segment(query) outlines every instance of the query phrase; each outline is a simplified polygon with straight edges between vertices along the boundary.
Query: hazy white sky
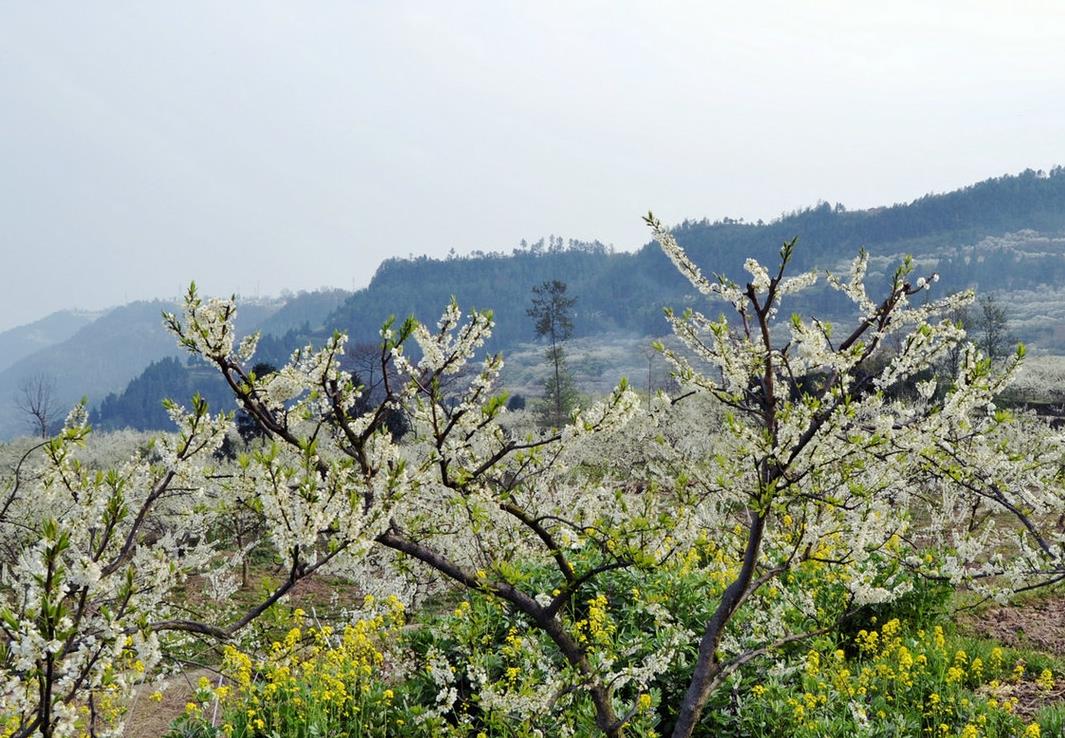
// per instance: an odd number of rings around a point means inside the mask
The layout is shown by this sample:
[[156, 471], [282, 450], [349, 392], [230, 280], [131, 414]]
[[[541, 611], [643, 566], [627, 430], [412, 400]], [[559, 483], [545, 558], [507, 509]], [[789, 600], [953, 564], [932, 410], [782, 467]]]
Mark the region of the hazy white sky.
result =
[[639, 216], [652, 207], [664, 220], [728, 216], [765, 219], [821, 199], [861, 207], [905, 200], [1001, 174], [1065, 163], [1065, 4], [1057, 2], [628, 2], [334, 2], [28, 3], [0, 0], [0, 330], [64, 307], [96, 308], [139, 298], [175, 295], [193, 277], [209, 292], [275, 293], [282, 289], [363, 286], [384, 256], [511, 248], [521, 239], [557, 234], [633, 248], [648, 240]]

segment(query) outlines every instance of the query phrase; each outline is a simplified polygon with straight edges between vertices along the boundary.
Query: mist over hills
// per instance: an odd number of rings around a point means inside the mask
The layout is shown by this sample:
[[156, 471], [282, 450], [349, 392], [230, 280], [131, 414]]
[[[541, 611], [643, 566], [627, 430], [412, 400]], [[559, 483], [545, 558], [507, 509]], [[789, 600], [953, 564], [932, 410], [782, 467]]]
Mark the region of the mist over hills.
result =
[[83, 327], [103, 315], [106, 311], [91, 312], [87, 311], [63, 310], [51, 314], [34, 322], [7, 330], [0, 333], [0, 372], [21, 359], [40, 350], [67, 340]]
[[[839, 269], [864, 246], [870, 253], [871, 289], [883, 284], [905, 253], [913, 255], [923, 269], [940, 271], [942, 292], [966, 288], [1007, 294], [1013, 332], [1044, 351], [1065, 351], [1065, 170], [1057, 167], [1049, 172], [1029, 171], [990, 179], [950, 193], [927, 195], [908, 203], [857, 211], [823, 202], [766, 223], [732, 219], [683, 221], [673, 229], [679, 241], [706, 273], [721, 273], [741, 281], [743, 261], [750, 256], [774, 265], [782, 241], [799, 237], [793, 269]], [[340, 289], [303, 294], [275, 302], [271, 309], [240, 302], [240, 330], [264, 332], [256, 360], [282, 364], [296, 346], [319, 342], [335, 328], [349, 333], [352, 343], [376, 343], [381, 322], [390, 315], [415, 317], [432, 325], [453, 294], [463, 308], [492, 308], [497, 329], [487, 350], [509, 352], [534, 338], [526, 311], [532, 285], [559, 278], [577, 300], [574, 318], [576, 337], [591, 341], [606, 336], [656, 337], [668, 331], [661, 309], [703, 304], [653, 242], [634, 252], [617, 253], [600, 243], [571, 241], [552, 236], [511, 250], [444, 258], [388, 259], [380, 265], [368, 286], [351, 294]], [[26, 373], [48, 370], [55, 374], [68, 403], [87, 391], [95, 404], [106, 399], [96, 417], [102, 427], [168, 427], [154, 408], [167, 395], [183, 400], [196, 389], [230, 408], [232, 402], [208, 370], [168, 358], [179, 355], [173, 341], [160, 327], [161, 303], [142, 303], [117, 309], [66, 338], [22, 358], [0, 372], [0, 408]], [[821, 289], [792, 302], [792, 309], [831, 315], [843, 306], [837, 295]], [[19, 423], [7, 413], [0, 417], [0, 437], [11, 436]]]

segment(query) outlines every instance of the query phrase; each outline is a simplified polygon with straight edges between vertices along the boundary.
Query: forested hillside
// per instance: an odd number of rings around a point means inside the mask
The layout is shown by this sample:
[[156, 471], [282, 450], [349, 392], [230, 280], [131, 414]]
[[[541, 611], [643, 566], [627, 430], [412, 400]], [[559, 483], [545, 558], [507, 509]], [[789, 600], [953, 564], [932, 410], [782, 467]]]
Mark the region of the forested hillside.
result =
[[[1015, 250], [978, 247], [982, 238], [1026, 230], [1057, 234], [1065, 228], [1065, 170], [1059, 167], [1046, 174], [1032, 171], [988, 180], [948, 194], [928, 195], [910, 203], [857, 212], [823, 203], [768, 223], [748, 223], [732, 219], [685, 221], [674, 229], [679, 242], [705, 271], [743, 279], [743, 261], [751, 256], [772, 264], [783, 241], [798, 237], [795, 268], [831, 267], [866, 247], [883, 270], [904, 253], [941, 265], [945, 287], [1020, 288], [1057, 282], [1065, 269], [1065, 251], [1040, 252], [1023, 259]], [[389, 260], [382, 264], [368, 287], [352, 296], [327, 322], [362, 340], [373, 340], [383, 316], [412, 314], [430, 322], [453, 294], [464, 307], [491, 307], [496, 314], [495, 348], [500, 349], [533, 336], [525, 312], [531, 287], [547, 279], [563, 279], [577, 300], [575, 327], [578, 336], [620, 330], [655, 336], [666, 331], [661, 308], [683, 304], [691, 290], [653, 243], [634, 253], [613, 253], [601, 245], [552, 239], [506, 253], [498, 252], [447, 259]]]
[[172, 424], [160, 399], [168, 397], [184, 400], [199, 392], [214, 408], [230, 407], [233, 403], [231, 392], [216, 370], [203, 364], [191, 364], [177, 356], [169, 356], [152, 363], [138, 376], [131, 381], [123, 392], [109, 394], [101, 403], [94, 422], [102, 430], [112, 430], [124, 428], [163, 429]]
[[[1065, 171], [1059, 166], [1048, 173], [1031, 171], [990, 179], [951, 193], [928, 195], [908, 203], [857, 211], [824, 202], [769, 222], [685, 220], [673, 229], [679, 242], [705, 271], [743, 279], [743, 261], [750, 255], [772, 265], [783, 241], [797, 237], [795, 268], [836, 268], [863, 247], [871, 252], [870, 282], [884, 281], [905, 254], [911, 254], [924, 266], [942, 272], [941, 289], [1009, 290], [1020, 298], [1010, 302], [1017, 336], [1051, 350], [1065, 348], [1065, 295], [1055, 291], [1065, 276]], [[300, 319], [298, 304], [279, 312], [271, 319], [277, 330], [263, 337], [257, 359], [281, 365], [293, 349], [308, 342], [320, 342], [333, 328], [348, 332], [353, 343], [375, 343], [384, 318], [414, 314], [419, 320], [434, 324], [443, 306], [455, 295], [463, 308], [492, 308], [497, 326], [487, 350], [504, 352], [534, 337], [527, 311], [531, 287], [547, 280], [564, 280], [577, 302], [573, 313], [576, 338], [611, 333], [657, 336], [668, 332], [661, 309], [697, 304], [692, 289], [656, 247], [650, 243], [633, 253], [619, 253], [600, 243], [571, 241], [555, 236], [511, 250], [444, 258], [391, 259], [382, 263], [368, 286], [350, 296], [322, 321]], [[816, 292], [791, 305], [794, 309], [832, 314], [840, 298], [825, 291]], [[185, 379], [175, 380], [171, 396], [182, 397], [190, 388]], [[317, 297], [312, 302], [319, 308], [338, 298], [339, 292]], [[121, 416], [132, 424], [134, 418], [126, 411]], [[144, 381], [134, 391], [144, 393]]]
[[[233, 403], [231, 394], [216, 372], [204, 366], [178, 361], [173, 355], [173, 337], [164, 331], [158, 313], [154, 319], [159, 333], [164, 337], [166, 350], [151, 357], [152, 362], [122, 390], [115, 390], [103, 397], [94, 414], [94, 422], [103, 429], [135, 428], [140, 429], [165, 429], [171, 425], [160, 401], [163, 397], [188, 398], [198, 391], [215, 408], [230, 409]], [[277, 301], [240, 302], [237, 323], [241, 336], [259, 330], [264, 336], [264, 345], [278, 347], [273, 353], [287, 357], [291, 346], [297, 345], [299, 337], [323, 334], [324, 319], [352, 293], [338, 289], [313, 291], [281, 296], [285, 303], [278, 307]]]
[[277, 310], [256, 326], [263, 334], [281, 335], [293, 330], [311, 330], [320, 329], [324, 320], [351, 296], [352, 292], [340, 289], [323, 289], [309, 292], [303, 292], [293, 295], [281, 295], [285, 303]]

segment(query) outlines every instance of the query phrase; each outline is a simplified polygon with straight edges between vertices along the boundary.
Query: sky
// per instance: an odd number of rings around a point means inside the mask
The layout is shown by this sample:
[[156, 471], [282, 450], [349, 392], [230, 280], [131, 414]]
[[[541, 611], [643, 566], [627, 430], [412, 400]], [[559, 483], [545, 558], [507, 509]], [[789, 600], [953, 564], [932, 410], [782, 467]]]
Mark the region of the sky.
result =
[[822, 200], [858, 208], [904, 201], [1007, 173], [1065, 163], [1065, 4], [1054, 2], [834, 2], [572, 2], [357, 2], [23, 3], [0, 0], [0, 331], [65, 308], [97, 309], [134, 300], [178, 295], [193, 278], [206, 293], [261, 295], [326, 286], [363, 287], [384, 257], [505, 249], [552, 234], [634, 249], [649, 240], [640, 216], [651, 209], [667, 222], [706, 217], [768, 218]]

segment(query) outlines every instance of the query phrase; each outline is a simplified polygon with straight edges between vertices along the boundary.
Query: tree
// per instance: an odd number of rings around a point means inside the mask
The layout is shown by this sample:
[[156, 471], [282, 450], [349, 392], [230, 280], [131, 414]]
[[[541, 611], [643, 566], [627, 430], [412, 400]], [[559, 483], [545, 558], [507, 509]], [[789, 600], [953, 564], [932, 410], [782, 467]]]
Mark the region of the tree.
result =
[[[161, 661], [172, 633], [225, 642], [317, 573], [357, 572], [360, 583], [393, 583], [407, 575], [490, 601], [506, 620], [507, 641], [535, 642], [536, 649], [517, 649], [522, 693], [506, 679], [479, 681], [500, 664], [495, 642], [449, 655], [435, 654], [443, 681], [466, 668], [461, 691], [448, 681], [432, 708], [461, 721], [496, 704], [508, 720], [622, 738], [664, 726], [676, 738], [691, 736], [711, 695], [743, 666], [836, 628], [843, 619], [902, 595], [915, 576], [971, 586], [984, 595], [1065, 579], [1061, 536], [1040, 530], [1063, 509], [1060, 441], [994, 407], [993, 399], [1016, 370], [1024, 351], [996, 367], [968, 346], [947, 392], [922, 379], [912, 401], [891, 390], [934, 365], [965, 333], [941, 315], [972, 298], [965, 294], [914, 307], [910, 300], [931, 282], [907, 279], [913, 265], [904, 261], [879, 304], [865, 294], [865, 254], [828, 284], [855, 302], [857, 317], [849, 332], [799, 314], [779, 321], [782, 299], [817, 282], [816, 273], [785, 277], [795, 243], [785, 244], [775, 273], [749, 259], [747, 285], [707, 281], [662, 225], [650, 217], [655, 236], [670, 259], [701, 293], [729, 302], [736, 316], [713, 320], [695, 311], [667, 315], [686, 351], [660, 348], [682, 382], [679, 397], [655, 396], [649, 416], [625, 383], [553, 435], [518, 439], [501, 425], [506, 396], [494, 393], [503, 359], [481, 353], [494, 323], [491, 312], [462, 313], [453, 300], [433, 329], [410, 319], [381, 327], [382, 392], [378, 401], [359, 407], [364, 388], [343, 366], [347, 338], [337, 332], [319, 349], [300, 349], [276, 372], [259, 377], [250, 367], [258, 336], [236, 342], [234, 300], [203, 300], [190, 286], [183, 316], [166, 315], [166, 322], [186, 351], [214, 365], [239, 404], [273, 439], [221, 475], [203, 463], [232, 423], [195, 396], [190, 410], [166, 404], [178, 430], [117, 469], [101, 472], [78, 460], [75, 448], [89, 432], [83, 407], [71, 414], [60, 436], [39, 446], [45, 462], [36, 475], [15, 476], [0, 504], [0, 549], [24, 552], [6, 563], [0, 589], [0, 711], [14, 737], [119, 733], [94, 707], [123, 699]], [[230, 596], [236, 584], [226, 521], [243, 508], [263, 522], [262, 545], [286, 574], [251, 606]], [[693, 598], [702, 637], [696, 645], [670, 593], [649, 603], [638, 595], [658, 571], [679, 561], [698, 574]], [[388, 409], [401, 408], [411, 425], [402, 445], [386, 426]], [[189, 576], [204, 582], [208, 604], [180, 594]], [[887, 336], [906, 335], [890, 361], [874, 362]], [[677, 695], [657, 681], [668, 669], [686, 681]], [[664, 696], [660, 721], [648, 711], [651, 691]], [[635, 628], [616, 628], [614, 616], [636, 611]]]
[[[704, 480], [706, 498], [699, 523], [706, 538], [741, 554], [720, 592], [708, 593], [713, 605], [705, 623], [687, 690], [677, 706], [672, 736], [691, 737], [711, 693], [743, 664], [792, 643], [831, 631], [849, 612], [897, 597], [902, 574], [909, 571], [955, 583], [970, 582], [989, 592], [988, 579], [1004, 575], [1013, 584], [1054, 582], [1065, 573], [1061, 539], [1038, 529], [1044, 513], [1063, 508], [1055, 454], [1014, 434], [1007, 415], [994, 410], [993, 399], [1009, 380], [1023, 356], [1023, 349], [998, 372], [969, 344], [946, 394], [936, 393], [936, 379], [916, 380], [965, 335], [951, 319], [935, 320], [972, 300], [969, 292], [914, 307], [912, 297], [932, 287], [936, 275], [911, 280], [912, 263], [908, 258], [895, 272], [888, 294], [876, 304], [863, 286], [868, 256], [861, 252], [846, 277], [828, 276], [829, 285], [851, 299], [859, 314], [852, 329], [839, 332], [829, 323], [792, 314], [785, 327], [776, 324], [783, 299], [816, 283], [817, 273], [785, 277], [796, 241], [784, 243], [775, 273], [749, 258], [747, 285], [707, 280], [656, 218], [646, 218], [665, 254], [700, 293], [730, 302], [736, 318], [713, 320], [693, 310], [666, 315], [688, 352], [662, 349], [691, 393], [715, 397], [728, 411]], [[775, 581], [828, 566], [842, 584], [817, 610], [781, 603], [773, 594]], [[1011, 516], [1028, 539], [1020, 546], [993, 522], [996, 516]], [[898, 351], [882, 362], [877, 356], [893, 334], [903, 335]], [[890, 389], [915, 380], [917, 399], [909, 403]], [[923, 566], [929, 550], [951, 551], [938, 566]], [[1004, 560], [996, 546], [1011, 546], [1016, 559]]]
[[58, 410], [55, 400], [55, 380], [50, 374], [38, 373], [24, 379], [19, 385], [15, 400], [15, 404], [18, 410], [24, 414], [27, 425], [33, 434], [41, 438], [47, 438], [56, 422], [56, 414]]
[[974, 324], [977, 346], [993, 361], [998, 361], [1009, 355], [1011, 347], [1015, 342], [1009, 332], [1009, 322], [1007, 310], [992, 294], [987, 294], [978, 299], [978, 309]]
[[[233, 300], [201, 300], [192, 285], [187, 296], [184, 320], [167, 314], [164, 321], [190, 353], [214, 364], [241, 405], [276, 442], [243, 457], [234, 474], [214, 475], [203, 461], [219, 446], [232, 421], [227, 415], [212, 416], [198, 395], [189, 410], [169, 401], [165, 404], [179, 432], [160, 439], [119, 468], [104, 473], [81, 463], [76, 450], [90, 432], [84, 407], [75, 408], [59, 436], [36, 446], [20, 461], [0, 503], [0, 549], [23, 552], [6, 563], [0, 597], [4, 649], [0, 649], [0, 708], [8, 732], [15, 737], [71, 735], [79, 731], [102, 736], [122, 733], [114, 711], [98, 713], [100, 703], [119, 704], [164, 657], [168, 633], [227, 642], [308, 577], [339, 561], [360, 562], [371, 544], [421, 562], [465, 585], [489, 588], [551, 623], [533, 595], [478, 575], [463, 553], [432, 544], [453, 503], [481, 499], [480, 490], [497, 484], [503, 460], [560, 439], [525, 443], [509, 438], [495, 422], [504, 402], [488, 393], [502, 365], [499, 356], [487, 357], [455, 404], [444, 402], [441, 379], [459, 373], [490, 333], [491, 314], [474, 314], [464, 326], [457, 305], [451, 304], [435, 334], [409, 319], [397, 330], [386, 324], [380, 354], [399, 379], [387, 382], [382, 401], [361, 412], [354, 409], [362, 390], [340, 366], [346, 340], [337, 334], [319, 351], [300, 351], [282, 369], [260, 376], [247, 368], [259, 336], [252, 335], [235, 345]], [[265, 534], [253, 543], [270, 547], [286, 575], [267, 593], [247, 607], [230, 597], [236, 584], [229, 576], [239, 558], [222, 554], [230, 543], [223, 535], [243, 511], [262, 521]], [[387, 411], [397, 405], [410, 410], [419, 430], [418, 440], [401, 450], [386, 426]], [[189, 575], [204, 578], [203, 603], [172, 596]], [[412, 337], [420, 344], [423, 359], [416, 365], [404, 357], [403, 344]], [[582, 421], [582, 433], [610, 420], [609, 408]], [[22, 471], [31, 453], [44, 453], [43, 465], [31, 476]], [[507, 516], [535, 525], [514, 500]], [[624, 413], [627, 397], [622, 390], [614, 404]], [[582, 660], [572, 644], [571, 657]]]
[[[0, 513], [0, 548], [23, 551], [19, 559], [5, 562], [5, 581], [0, 590], [0, 614], [5, 624], [0, 662], [0, 710], [6, 717], [5, 729], [11, 736], [117, 735], [121, 728], [95, 709], [102, 703], [120, 703], [161, 659], [160, 639], [172, 631], [234, 633], [261, 613], [255, 607], [230, 623], [190, 623], [187, 609], [170, 601], [171, 593], [188, 574], [209, 574], [217, 540], [212, 532], [223, 504], [202, 469], [204, 460], [220, 443], [229, 418], [210, 416], [203, 401], [195, 397], [191, 413], [168, 404], [180, 433], [157, 440], [150, 455], [138, 455], [119, 468], [103, 472], [81, 463], [76, 449], [90, 434], [84, 404], [73, 409], [59, 435], [28, 451], [5, 484]], [[25, 473], [24, 465], [34, 451], [45, 454], [39, 476]]]
[[[680, 398], [656, 398], [650, 420], [621, 426], [635, 415], [639, 400], [625, 386], [556, 435], [529, 443], [512, 438], [496, 424], [504, 399], [490, 395], [499, 357], [486, 357], [457, 404], [441, 391], [444, 377], [460, 372], [487, 338], [492, 315], [474, 312], [466, 324], [453, 303], [433, 331], [417, 324], [385, 325], [381, 355], [407, 380], [371, 412], [352, 416], [359, 389], [334, 366], [344, 347], [338, 335], [319, 353], [299, 355], [269, 383], [248, 382], [222, 327], [206, 331], [193, 303], [183, 339], [215, 361], [243, 402], [288, 450], [292, 477], [279, 485], [274, 457], [242, 472], [258, 492], [278, 550], [359, 552], [374, 543], [468, 590], [499, 601], [527, 631], [546, 637], [560, 661], [541, 658], [530, 670], [552, 665], [541, 686], [550, 712], [586, 696], [601, 734], [621, 738], [639, 717], [639, 696], [667, 663], [689, 668], [687, 688], [666, 709], [664, 723], [675, 738], [691, 736], [711, 695], [743, 665], [839, 627], [842, 621], [903, 594], [912, 576], [969, 584], [990, 595], [1000, 586], [1036, 586], [1065, 576], [1060, 540], [1040, 532], [1039, 523], [1063, 508], [1058, 460], [1039, 434], [1016, 428], [992, 403], [1021, 361], [1023, 351], [996, 371], [969, 346], [946, 393], [937, 392], [935, 379], [918, 381], [914, 400], [894, 390], [936, 364], [965, 334], [953, 321], [935, 319], [972, 299], [968, 293], [916, 306], [911, 304], [935, 279], [909, 279], [913, 264], [905, 260], [879, 304], [864, 291], [867, 255], [859, 254], [848, 276], [828, 276], [829, 286], [854, 301], [858, 315], [851, 330], [840, 333], [826, 322], [796, 315], [777, 325], [782, 299], [817, 282], [816, 273], [785, 277], [795, 243], [786, 243], [775, 275], [751, 259], [747, 286], [707, 280], [654, 218], [650, 223], [665, 253], [701, 293], [729, 301], [737, 317], [712, 320], [694, 311], [667, 315], [685, 352], [660, 347], [683, 385]], [[637, 584], [681, 551], [708, 560], [702, 602], [709, 608], [694, 659], [685, 662], [687, 631], [663, 608], [648, 610], [648, 630], [619, 645], [609, 627], [611, 609], [634, 606], [596, 593], [607, 573], [625, 571]], [[413, 437], [401, 454], [380, 424], [389, 402], [409, 408]], [[693, 425], [670, 427], [675, 413], [698, 397], [720, 409], [712, 423], [698, 412]], [[818, 591], [780, 597], [786, 583], [818, 578]], [[338, 456], [323, 456], [316, 438], [339, 438]], [[408, 336], [418, 342], [421, 358], [415, 365], [402, 350]], [[879, 357], [890, 336], [905, 336], [887, 361]], [[530, 579], [516, 562], [546, 566]], [[592, 608], [599, 635], [588, 637]], [[344, 501], [363, 499], [357, 515]], [[1020, 525], [997, 527], [1004, 515]], [[282, 511], [306, 510], [296, 521]], [[578, 470], [592, 468], [592, 483]]]
[[543, 424], [548, 427], [561, 427], [566, 423], [572, 410], [577, 405], [577, 395], [572, 376], [566, 365], [564, 343], [572, 336], [573, 328], [571, 310], [577, 299], [566, 296], [567, 284], [558, 280], [552, 280], [533, 287], [532, 303], [526, 313], [533, 318], [536, 336], [547, 339], [546, 360], [550, 368], [550, 373], [544, 384], [544, 395], [538, 413]]
[[[956, 376], [961, 368], [961, 362], [963, 357], [965, 344], [961, 342], [957, 342], [948, 349], [943, 361], [943, 377], [948, 379]], [[947, 312], [945, 317], [950, 320], [959, 328], [966, 330], [971, 329], [971, 312], [968, 305], [960, 305]]]
[[[639, 402], [623, 382], [611, 396], [578, 415], [568, 431], [532, 441], [512, 438], [498, 423], [506, 398], [491, 393], [503, 364], [500, 355], [485, 356], [463, 387], [444, 392], [450, 377], [462, 375], [492, 331], [492, 313], [474, 311], [466, 320], [453, 300], [432, 331], [410, 318], [398, 327], [390, 320], [382, 327], [380, 353], [384, 379], [382, 399], [364, 412], [356, 410], [363, 388], [341, 366], [347, 338], [336, 333], [320, 351], [298, 351], [287, 365], [266, 378], [255, 378], [244, 367], [255, 351], [255, 335], [234, 347], [233, 302], [221, 300], [201, 301], [192, 286], [187, 296], [184, 321], [169, 315], [166, 322], [184, 347], [216, 365], [240, 403], [278, 442], [249, 458], [232, 484], [242, 498], [257, 500], [274, 548], [288, 563], [290, 577], [278, 590], [278, 597], [326, 563], [363, 559], [371, 544], [417, 563], [454, 584], [496, 597], [548, 637], [593, 704], [600, 731], [620, 737], [627, 721], [618, 716], [608, 675], [600, 674], [574, 628], [571, 606], [597, 574], [626, 566], [625, 541], [660, 520], [652, 511], [659, 502], [650, 496], [634, 495], [627, 512], [642, 510], [635, 523], [612, 527], [610, 552], [605, 539], [596, 543], [608, 560], [573, 558], [559, 545], [559, 525], [597, 540], [595, 521], [602, 509], [589, 503], [576, 513], [588, 519], [575, 523], [572, 493], [551, 470], [569, 447], [631, 418]], [[555, 566], [559, 585], [546, 603], [538, 583], [517, 579], [513, 561], [517, 547]], [[400, 447], [385, 425], [387, 409], [398, 406], [410, 417], [414, 438]], [[422, 356], [416, 363], [407, 358], [404, 344], [412, 338]], [[644, 652], [635, 649], [629, 657], [638, 663]]]

